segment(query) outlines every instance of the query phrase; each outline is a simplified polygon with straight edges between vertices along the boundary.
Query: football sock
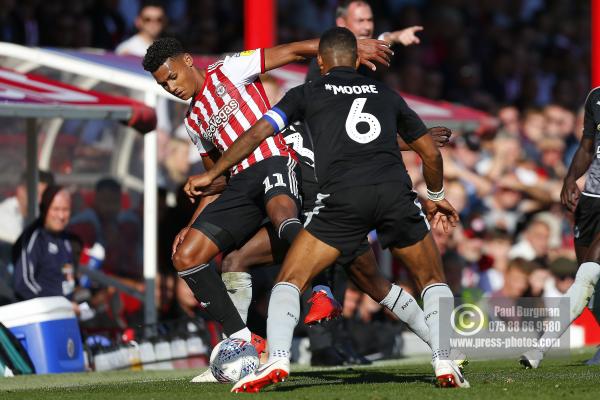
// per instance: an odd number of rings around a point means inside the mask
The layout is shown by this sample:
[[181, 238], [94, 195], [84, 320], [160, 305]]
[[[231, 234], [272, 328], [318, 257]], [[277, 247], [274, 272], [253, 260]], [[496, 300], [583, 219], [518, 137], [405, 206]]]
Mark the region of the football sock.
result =
[[290, 245], [303, 227], [302, 224], [298, 218], [289, 218], [281, 223], [278, 229], [278, 235], [280, 239], [285, 240]]
[[380, 303], [380, 304], [393, 312], [401, 321], [405, 322], [414, 333], [425, 342], [429, 345], [430, 339], [429, 328], [425, 321], [425, 314], [418, 304], [414, 297], [398, 286], [393, 284], [388, 294]]
[[312, 291], [314, 292], [318, 292], [321, 291], [325, 292], [328, 297], [333, 300], [335, 300], [334, 296], [333, 295], [329, 286], [321, 285], [318, 285], [314, 286]]
[[432, 350], [432, 361], [439, 359], [448, 359], [450, 355], [449, 337], [441, 337], [441, 331], [440, 326], [449, 335], [450, 321], [450, 313], [442, 318], [440, 311], [442, 299], [449, 298], [451, 302], [453, 298], [451, 290], [445, 283], [436, 283], [430, 285], [423, 289], [422, 293], [422, 297], [424, 305], [425, 322], [429, 328], [430, 336], [430, 346]]
[[289, 358], [290, 354], [294, 329], [298, 323], [300, 312], [300, 291], [295, 285], [285, 282], [280, 282], [273, 287], [269, 303], [267, 323], [267, 336], [269, 355], [269, 361], [279, 358]]
[[250, 330], [246, 327], [239, 331], [232, 333], [232, 334], [228, 336], [233, 339], [241, 339], [247, 342], [251, 342], [252, 334]]
[[252, 279], [250, 274], [246, 272], [223, 272], [221, 276], [228, 293], [243, 322], [247, 323], [248, 310], [252, 299]]
[[214, 268], [207, 264], [202, 264], [190, 269], [178, 272], [179, 276], [184, 279], [194, 294], [196, 299], [212, 318], [222, 324], [224, 332], [228, 337], [235, 333], [244, 329], [245, 325], [229, 296], [225, 286], [221, 278]]
[[553, 340], [560, 338], [576, 318], [580, 316], [584, 309], [589, 304], [594, 293], [594, 289], [600, 277], [600, 264], [593, 262], [586, 262], [581, 264], [576, 274], [575, 281], [567, 291], [564, 296], [569, 299], [569, 322], [566, 326], [561, 324], [560, 329], [555, 332], [549, 331], [545, 332], [540, 339], [540, 343], [545, 345], [538, 348], [544, 353], [552, 346]]

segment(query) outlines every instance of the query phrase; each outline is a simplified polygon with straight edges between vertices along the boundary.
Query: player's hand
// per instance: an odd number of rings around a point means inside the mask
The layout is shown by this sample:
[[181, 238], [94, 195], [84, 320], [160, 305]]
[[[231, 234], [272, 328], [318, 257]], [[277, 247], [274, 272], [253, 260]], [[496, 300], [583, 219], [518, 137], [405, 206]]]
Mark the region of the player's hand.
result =
[[449, 143], [452, 132], [449, 128], [445, 127], [433, 127], [428, 129], [428, 132], [432, 137], [434, 141], [438, 147], [444, 147], [448, 143]]
[[576, 181], [568, 179], [569, 180], [565, 180], [561, 193], [561, 202], [569, 211], [574, 212], [577, 206], [577, 204], [581, 195], [581, 192], [576, 182]]
[[176, 252], [178, 247], [184, 240], [190, 228], [186, 226], [177, 234], [172, 245], [172, 257], [174, 256]]
[[214, 179], [206, 172], [199, 175], [196, 175], [189, 177], [184, 187], [184, 191], [189, 198], [192, 203], [196, 202], [195, 201], [195, 197], [202, 195], [204, 188], [210, 186]]
[[405, 46], [415, 45], [420, 43], [420, 38], [416, 34], [416, 33], [425, 29], [421, 26], [414, 26], [408, 28], [390, 33], [391, 40], [395, 43], [399, 43]]
[[451, 227], [456, 227], [459, 220], [458, 214], [454, 208], [449, 202], [449, 201], [445, 199], [440, 201], [435, 202], [428, 200], [423, 201], [427, 219], [431, 221], [431, 225], [436, 228], [441, 224], [444, 232], [448, 232]]
[[374, 39], [360, 39], [357, 41], [358, 49], [358, 56], [362, 64], [374, 71], [376, 70], [375, 62], [383, 65], [389, 68], [391, 56], [395, 53], [389, 48], [388, 42]]
[[212, 183], [208, 186], [202, 189], [202, 196], [209, 196], [216, 195], [222, 193], [225, 189], [227, 185], [227, 180], [225, 176], [222, 175], [213, 180]]

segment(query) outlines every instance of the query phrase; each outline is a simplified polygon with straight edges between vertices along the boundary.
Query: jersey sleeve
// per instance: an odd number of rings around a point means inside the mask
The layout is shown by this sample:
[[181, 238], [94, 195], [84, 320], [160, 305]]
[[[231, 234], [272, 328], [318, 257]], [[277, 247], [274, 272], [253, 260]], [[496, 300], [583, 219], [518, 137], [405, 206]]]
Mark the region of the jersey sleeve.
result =
[[593, 109], [594, 105], [596, 105], [599, 100], [599, 95], [600, 89], [596, 89], [590, 93], [586, 100], [584, 107], [584, 118], [583, 137], [595, 137], [597, 131], [597, 127], [600, 122], [595, 120]]
[[247, 84], [255, 80], [259, 74], [265, 73], [264, 49], [260, 48], [255, 50], [249, 50], [237, 53], [226, 57], [223, 62], [222, 70], [229, 79], [234, 83]]
[[14, 277], [14, 289], [19, 298], [25, 300], [37, 297], [41, 295], [43, 289], [37, 280], [37, 273], [39, 262], [44, 259], [40, 254], [40, 247], [35, 244], [38, 242], [38, 232], [36, 229], [28, 241], [21, 244], [20, 253], [17, 257], [15, 264]]
[[303, 119], [306, 101], [305, 90], [305, 85], [300, 85], [288, 91], [282, 99], [263, 116], [273, 127], [276, 132], [279, 132], [292, 123]]
[[185, 117], [184, 123], [186, 130], [191, 140], [196, 147], [201, 157], [207, 156], [209, 152], [216, 147], [209, 141], [203, 138], [191, 125], [188, 117]]
[[397, 97], [398, 108], [397, 113], [397, 132], [406, 143], [410, 143], [427, 133], [427, 128], [419, 116], [410, 108], [402, 97], [396, 95]]

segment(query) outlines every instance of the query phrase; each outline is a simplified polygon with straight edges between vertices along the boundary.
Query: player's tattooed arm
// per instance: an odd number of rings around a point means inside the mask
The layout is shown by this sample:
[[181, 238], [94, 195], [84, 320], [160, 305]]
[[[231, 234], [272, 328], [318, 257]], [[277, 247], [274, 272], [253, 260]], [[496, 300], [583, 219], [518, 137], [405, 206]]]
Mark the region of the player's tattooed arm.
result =
[[[452, 132], [449, 128], [443, 127], [433, 127], [428, 129], [428, 132], [432, 137], [434, 141], [438, 147], [444, 147], [448, 143], [449, 143]], [[400, 151], [410, 151], [412, 150], [408, 144], [398, 135], [397, 139]]]
[[[284, 44], [269, 48], [264, 48], [264, 54], [265, 72], [291, 63], [302, 61], [308, 58], [316, 57], [318, 50], [319, 39], [309, 40]], [[370, 39], [362, 39], [357, 41], [358, 47], [358, 54], [360, 61], [370, 69], [375, 70], [376, 68], [374, 63], [379, 63], [389, 68], [390, 57], [394, 54], [385, 41]]]
[[579, 146], [574, 156], [564, 181], [561, 193], [561, 202], [569, 211], [574, 212], [578, 202], [581, 192], [577, 184], [578, 179], [585, 174], [592, 162], [596, 153], [594, 137], [590, 136], [584, 136], [581, 141]]
[[250, 155], [260, 144], [264, 140], [275, 133], [273, 126], [263, 118], [262, 118], [247, 131], [237, 139], [234, 142], [221, 156], [205, 173], [188, 178], [185, 188], [186, 193], [191, 197], [202, 195], [212, 182], [233, 166], [237, 164]]

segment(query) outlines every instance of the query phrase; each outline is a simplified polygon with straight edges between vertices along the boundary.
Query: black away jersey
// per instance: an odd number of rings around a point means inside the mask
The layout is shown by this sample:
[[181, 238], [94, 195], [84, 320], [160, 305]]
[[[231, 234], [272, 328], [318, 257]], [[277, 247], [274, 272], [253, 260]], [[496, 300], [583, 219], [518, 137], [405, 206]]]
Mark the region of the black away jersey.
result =
[[278, 131], [288, 125], [288, 121], [304, 120], [307, 125], [313, 140], [316, 175], [321, 191], [327, 193], [347, 187], [376, 184], [391, 181], [410, 181], [401, 157], [396, 138], [398, 133], [408, 144], [426, 133], [427, 129], [419, 117], [407, 105], [400, 95], [380, 82], [360, 75], [351, 67], [336, 67], [323, 77], [291, 89], [277, 105], [264, 116]]
[[587, 177], [583, 193], [585, 195], [591, 195], [595, 197], [600, 197], [600, 125], [600, 87], [591, 90], [585, 102], [584, 127], [583, 136], [593, 138], [595, 142], [596, 154], [589, 168]]

